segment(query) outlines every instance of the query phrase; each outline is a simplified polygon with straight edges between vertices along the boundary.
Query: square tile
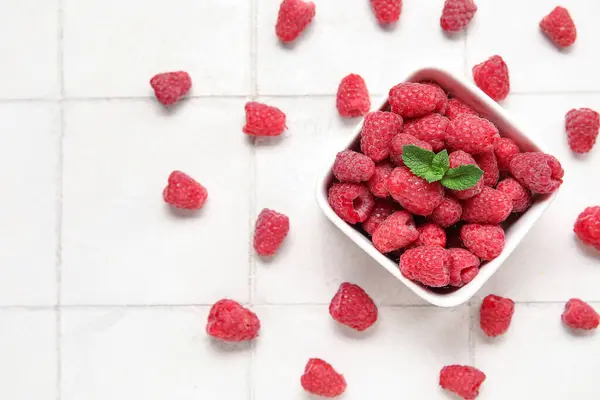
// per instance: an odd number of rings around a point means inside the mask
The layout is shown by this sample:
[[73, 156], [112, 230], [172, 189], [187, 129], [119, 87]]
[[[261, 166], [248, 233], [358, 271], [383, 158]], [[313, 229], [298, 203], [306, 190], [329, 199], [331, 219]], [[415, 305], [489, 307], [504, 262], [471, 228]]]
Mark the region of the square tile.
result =
[[166, 3], [161, 0], [132, 0], [123, 2], [119, 0], [64, 0], [64, 51], [65, 89], [68, 97], [153, 96], [149, 81], [156, 73], [177, 70], [184, 70], [191, 74], [193, 84], [191, 94], [248, 94], [250, 89], [250, 2], [234, 0], [211, 1], [175, 0]]
[[0, 244], [0, 305], [56, 305], [56, 264], [57, 224], [58, 168], [60, 128], [60, 116], [58, 106], [34, 102], [0, 103], [0, 129], [3, 133], [0, 137], [0, 180], [7, 192], [0, 200], [0, 230], [3, 238]]
[[381, 308], [377, 323], [367, 331], [358, 333], [336, 323], [329, 315], [326, 306], [299, 307], [293, 306], [273, 307], [258, 307], [257, 311], [265, 327], [256, 345], [255, 376], [255, 398], [263, 400], [290, 399], [307, 399], [299, 381], [309, 358], [321, 358], [328, 362], [347, 379], [348, 387], [344, 395], [345, 400], [394, 398], [394, 393], [401, 393], [403, 399], [447, 399], [447, 395], [438, 387], [439, 371], [445, 364], [468, 363], [468, 335], [469, 325], [468, 308], [443, 309], [430, 307]]
[[[476, 343], [475, 364], [488, 376], [482, 386], [480, 398], [488, 400], [521, 399], [545, 399], [552, 400], [575, 399], [594, 399], [598, 397], [598, 386], [594, 383], [600, 366], [600, 334], [579, 334], [570, 332], [561, 321], [564, 304], [540, 304], [526, 305], [520, 304], [516, 307], [509, 331], [501, 337], [489, 339], [480, 330], [477, 322], [475, 338]], [[600, 311], [600, 303], [595, 303], [594, 307]]]
[[2, 31], [0, 38], [0, 51], [4, 60], [0, 65], [0, 97], [5, 99], [20, 98], [55, 98], [60, 94], [59, 81], [59, 47], [58, 43], [59, 33], [59, 21], [58, 0], [19, 0], [0, 2], [0, 24]]
[[0, 373], [2, 377], [2, 385], [0, 385], [0, 398], [14, 400], [56, 400], [57, 393], [56, 315], [54, 311], [44, 310], [5, 309], [0, 311], [0, 355]]
[[[63, 297], [65, 304], [200, 304], [211, 303], [223, 297], [230, 297], [243, 302], [248, 299], [249, 199], [249, 172], [251, 145], [241, 130], [243, 122], [243, 104], [241, 100], [191, 99], [170, 112], [166, 112], [152, 100], [141, 99], [126, 101], [99, 101], [67, 103], [65, 112], [63, 258], [62, 279]], [[164, 203], [162, 192], [173, 169], [184, 171], [207, 188], [210, 197], [198, 213], [178, 213]]]
[[401, 16], [397, 26], [391, 29], [382, 28], [375, 19], [369, 1], [349, 0], [343, 2], [343, 7], [338, 1], [316, 0], [316, 16], [302, 36], [291, 46], [282, 46], [274, 32], [280, 0], [258, 0], [257, 71], [259, 94], [335, 94], [342, 78], [350, 73], [357, 73], [363, 76], [371, 93], [383, 94], [417, 68], [427, 66], [443, 67], [461, 75], [464, 67], [464, 41], [461, 35], [451, 39], [445, 36], [439, 25], [439, 18], [442, 2], [438, 0], [424, 0], [416, 2], [404, 2]]
[[152, 308], [95, 310], [91, 309], [68, 310], [63, 313], [62, 324], [62, 374], [61, 391], [63, 400], [103, 400], [107, 399], [118, 400], [138, 399], [159, 400], [171, 398], [185, 400], [200, 399], [223, 400], [248, 398], [248, 370], [251, 351], [248, 345], [228, 348], [213, 341], [204, 332], [208, 311], [207, 307], [161, 308]]

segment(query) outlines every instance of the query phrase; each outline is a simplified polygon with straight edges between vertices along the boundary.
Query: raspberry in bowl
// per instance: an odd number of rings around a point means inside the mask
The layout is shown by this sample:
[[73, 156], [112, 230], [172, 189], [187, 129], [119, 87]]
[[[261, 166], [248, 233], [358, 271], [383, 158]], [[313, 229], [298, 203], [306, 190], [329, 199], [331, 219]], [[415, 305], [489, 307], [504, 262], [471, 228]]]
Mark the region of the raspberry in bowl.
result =
[[530, 139], [513, 121], [503, 108], [474, 85], [441, 69], [427, 68], [418, 70], [390, 90], [389, 96], [381, 106], [365, 116], [348, 142], [340, 146], [338, 156], [331, 154], [332, 163], [319, 180], [317, 188], [317, 201], [324, 213], [338, 228], [396, 278], [429, 303], [444, 307], [453, 307], [468, 301], [497, 270], [553, 201], [561, 185], [564, 172], [559, 161]]

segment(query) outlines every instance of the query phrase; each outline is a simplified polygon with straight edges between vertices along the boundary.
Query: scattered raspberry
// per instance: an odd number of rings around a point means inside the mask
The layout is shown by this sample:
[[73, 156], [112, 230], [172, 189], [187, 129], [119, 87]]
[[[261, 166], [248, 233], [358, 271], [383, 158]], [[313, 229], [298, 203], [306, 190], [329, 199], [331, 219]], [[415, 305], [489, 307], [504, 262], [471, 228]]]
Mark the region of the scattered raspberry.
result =
[[460, 235], [462, 241], [466, 248], [482, 260], [491, 260], [499, 256], [503, 249], [505, 241], [504, 231], [501, 226], [497, 225], [466, 224], [461, 228]]
[[442, 368], [440, 372], [440, 386], [445, 389], [453, 392], [465, 400], [474, 400], [479, 394], [479, 388], [486, 378], [486, 375], [481, 371], [474, 367], [458, 365], [450, 365]]
[[377, 307], [371, 298], [362, 288], [357, 285], [346, 282], [343, 282], [329, 304], [329, 312], [333, 319], [340, 323], [358, 331], [363, 331], [369, 328], [376, 322], [378, 314]]
[[[462, 165], [477, 165], [474, 158], [469, 154], [463, 151], [460, 150], [450, 153], [449, 158], [450, 164], [450, 168], [457, 168]], [[477, 183], [476, 185], [468, 189], [462, 190], [450, 190], [451, 193], [457, 198], [461, 200], [467, 199], [472, 197], [480, 193], [484, 185], [483, 176]]]
[[476, 111], [462, 101], [457, 98], [450, 98], [448, 101], [447, 107], [445, 112], [445, 116], [450, 120], [454, 119], [458, 116], [462, 114], [467, 114], [476, 116], [480, 116]]
[[462, 206], [458, 201], [451, 197], [445, 197], [442, 202], [438, 207], [434, 209], [433, 213], [430, 215], [429, 219], [433, 222], [445, 228], [455, 224], [459, 221], [462, 215]]
[[562, 315], [562, 320], [569, 328], [574, 329], [590, 330], [595, 329], [600, 325], [600, 315], [588, 304], [582, 300], [573, 298], [566, 303], [564, 311]]
[[283, 0], [280, 6], [276, 26], [276, 34], [282, 43], [289, 43], [294, 41], [305, 29], [310, 23], [314, 17], [316, 12], [316, 7], [314, 3], [310, 2], [305, 2], [301, 0]]
[[371, 3], [375, 16], [380, 24], [390, 24], [398, 21], [401, 13], [402, 7], [402, 0], [371, 0]]
[[311, 358], [306, 365], [304, 373], [301, 378], [301, 386], [308, 392], [320, 396], [331, 398], [339, 396], [346, 390], [347, 384], [345, 378], [334, 369], [329, 363], [317, 358]]
[[449, 32], [459, 32], [467, 26], [477, 11], [477, 7], [473, 0], [446, 0], [443, 9], [440, 24], [443, 30]]
[[389, 197], [389, 178], [394, 168], [390, 163], [386, 162], [376, 165], [372, 177], [368, 180], [367, 184], [369, 188], [375, 197], [384, 198]]
[[448, 146], [455, 150], [462, 150], [471, 154], [477, 154], [492, 151], [494, 147], [495, 141], [500, 137], [497, 129], [490, 121], [473, 115], [465, 114], [461, 114], [449, 123], [446, 134], [446, 141]]
[[207, 199], [208, 195], [206, 188], [184, 173], [179, 171], [173, 171], [168, 178], [168, 184], [163, 193], [163, 198], [165, 202], [177, 208], [188, 209], [201, 209]]
[[598, 136], [600, 129], [600, 115], [595, 111], [588, 108], [582, 108], [578, 109], [573, 109], [568, 112], [565, 119], [567, 136], [569, 145], [574, 152], [579, 153], [586, 153], [590, 151], [594, 145]]
[[176, 103], [180, 99], [190, 90], [192, 83], [191, 78], [187, 72], [181, 71], [174, 72], [168, 72], [155, 75], [150, 81], [151, 87], [154, 89], [156, 97], [160, 103], [166, 106]]
[[417, 240], [412, 243], [412, 247], [429, 246], [435, 246], [446, 247], [446, 233], [444, 229], [438, 225], [434, 223], [427, 223], [418, 227], [417, 226], [418, 236]]
[[403, 275], [409, 279], [414, 280], [431, 287], [441, 287], [449, 285], [449, 258], [446, 249], [439, 246], [422, 246], [405, 251], [400, 258], [400, 269]]
[[435, 109], [432, 111], [443, 115], [446, 111], [448, 103], [448, 97], [445, 91], [436, 83], [428, 81], [423, 81], [422, 84], [428, 85], [434, 88], [436, 92], [436, 96], [438, 100]]
[[396, 114], [389, 112], [376, 111], [366, 115], [363, 124], [361, 136], [361, 148], [362, 152], [376, 162], [381, 161], [388, 157], [390, 150], [390, 145], [392, 138], [402, 130], [403, 122], [402, 118]]
[[559, 161], [553, 156], [539, 152], [529, 152], [515, 155], [510, 162], [510, 171], [514, 178], [525, 187], [535, 193], [544, 194], [551, 193], [557, 190], [561, 185], [564, 171]]
[[367, 220], [362, 223], [363, 228], [370, 236], [374, 233], [378, 226], [397, 210], [395, 206], [391, 201], [387, 200], [377, 199], [375, 202], [375, 206], [371, 214]]
[[365, 82], [360, 75], [351, 74], [343, 78], [338, 88], [336, 104], [339, 114], [343, 117], [357, 117], [362, 116], [368, 113], [371, 105], [369, 93]]
[[439, 114], [434, 113], [415, 120], [409, 121], [404, 125], [403, 134], [409, 134], [430, 144], [434, 152], [440, 152], [445, 146], [446, 130], [450, 121], [447, 118]]
[[497, 190], [507, 195], [512, 201], [513, 207], [512, 212], [516, 213], [520, 213], [526, 211], [530, 207], [532, 200], [532, 196], [530, 191], [526, 189], [513, 178], [506, 178], [497, 185]]
[[407, 145], [414, 145], [430, 151], [432, 151], [432, 146], [428, 143], [424, 141], [418, 139], [412, 135], [401, 133], [394, 136], [391, 143], [390, 148], [390, 160], [398, 166], [403, 166], [404, 164], [402, 157], [403, 151], [403, 147]]
[[494, 147], [494, 152], [497, 160], [498, 166], [501, 171], [508, 171], [509, 169], [510, 162], [515, 155], [520, 153], [520, 150], [518, 146], [515, 141], [509, 138], [502, 137], [496, 140]]
[[511, 214], [513, 205], [512, 200], [507, 194], [490, 187], [484, 186], [480, 194], [468, 199], [463, 202], [463, 210], [462, 219], [468, 222], [482, 224], [498, 224], [504, 221]]
[[480, 308], [480, 326], [486, 335], [491, 337], [495, 337], [506, 333], [510, 325], [514, 310], [514, 303], [511, 299], [493, 295], [489, 295], [484, 298]]
[[432, 112], [436, 107], [438, 103], [438, 92], [433, 86], [419, 83], [405, 82], [397, 85], [390, 89], [389, 94], [389, 102], [392, 112], [400, 115], [404, 118], [409, 118], [423, 116]]
[[574, 226], [574, 231], [579, 239], [584, 243], [592, 246], [599, 250], [600, 250], [600, 206], [587, 207], [578, 217]]
[[342, 182], [358, 183], [364, 181], [368, 181], [373, 176], [375, 169], [375, 164], [371, 159], [363, 154], [350, 150], [345, 150], [336, 154], [336, 158], [333, 167], [333, 173], [336, 178]]
[[437, 182], [429, 183], [425, 180], [412, 174], [407, 167], [398, 167], [393, 170], [389, 182], [389, 190], [392, 197], [405, 209], [415, 214], [426, 216], [432, 213], [435, 208], [440, 205], [444, 197], [444, 191], [441, 185]]
[[510, 90], [509, 74], [508, 67], [500, 56], [495, 55], [489, 58], [488, 60], [473, 67], [473, 75], [476, 85], [491, 98], [497, 101], [502, 100], [506, 98]]
[[280, 109], [257, 102], [249, 102], [245, 104], [246, 119], [246, 123], [243, 128], [243, 132], [249, 135], [258, 136], [280, 136], [286, 128], [286, 116]]
[[495, 187], [498, 182], [499, 178], [499, 170], [497, 161], [495, 155], [493, 151], [488, 152], [479, 154], [474, 156], [476, 162], [480, 169], [484, 170], [483, 181], [484, 185], [488, 186]]
[[237, 342], [251, 340], [258, 336], [258, 332], [260, 328], [260, 322], [256, 314], [232, 300], [224, 299], [214, 304], [209, 313], [206, 329], [207, 334], [213, 337], [224, 341]]
[[254, 242], [254, 247], [257, 253], [263, 256], [270, 256], [275, 254], [285, 239], [289, 231], [289, 218], [282, 214], [269, 209], [263, 209], [257, 219], [255, 227]]
[[564, 7], [557, 6], [553, 11], [542, 19], [539, 24], [541, 29], [556, 46], [564, 48], [564, 47], [568, 47], [576, 41], [577, 34], [575, 25], [568, 11]]
[[351, 224], [355, 224], [359, 222], [363, 222], [369, 217], [373, 210], [375, 204], [375, 200], [369, 190], [364, 185], [358, 184], [338, 183], [340, 184], [334, 184], [330, 187], [328, 195], [328, 202], [336, 214], [345, 221]]
[[452, 248], [447, 250], [449, 258], [449, 263], [450, 285], [456, 287], [461, 287], [467, 284], [478, 275], [480, 262], [479, 258], [469, 251], [461, 248]]
[[396, 211], [377, 227], [372, 236], [372, 241], [375, 248], [382, 253], [388, 253], [405, 247], [418, 239], [419, 233], [416, 228], [412, 215], [406, 211]]

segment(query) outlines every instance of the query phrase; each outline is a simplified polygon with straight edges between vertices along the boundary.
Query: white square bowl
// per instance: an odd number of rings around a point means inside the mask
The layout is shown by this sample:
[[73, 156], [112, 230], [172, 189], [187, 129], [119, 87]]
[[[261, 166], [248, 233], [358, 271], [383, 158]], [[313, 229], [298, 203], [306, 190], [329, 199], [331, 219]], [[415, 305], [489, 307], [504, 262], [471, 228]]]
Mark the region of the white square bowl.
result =
[[[317, 202], [325, 214], [338, 228], [396, 278], [427, 302], [440, 307], [453, 307], [468, 301], [498, 269], [514, 250], [532, 227], [547, 209], [557, 195], [558, 191], [548, 195], [538, 195], [534, 204], [505, 230], [505, 245], [501, 254], [495, 259], [484, 264], [475, 279], [465, 286], [448, 293], [435, 292], [404, 277], [401, 273], [398, 264], [375, 249], [370, 240], [353, 226], [345, 222], [333, 211], [328, 202], [328, 189], [333, 179], [332, 168], [336, 154], [332, 154], [330, 166], [319, 179], [317, 187]], [[496, 125], [503, 137], [508, 137], [516, 141], [522, 151], [544, 151], [541, 145], [532, 142], [507, 113], [505, 110], [473, 84], [442, 69], [434, 68], [422, 68], [409, 75], [405, 81], [416, 82], [427, 80], [436, 82], [449, 94], [462, 100]], [[360, 139], [363, 121], [360, 121], [352, 136], [340, 149], [356, 148]], [[388, 104], [386, 100], [379, 109], [384, 110]]]

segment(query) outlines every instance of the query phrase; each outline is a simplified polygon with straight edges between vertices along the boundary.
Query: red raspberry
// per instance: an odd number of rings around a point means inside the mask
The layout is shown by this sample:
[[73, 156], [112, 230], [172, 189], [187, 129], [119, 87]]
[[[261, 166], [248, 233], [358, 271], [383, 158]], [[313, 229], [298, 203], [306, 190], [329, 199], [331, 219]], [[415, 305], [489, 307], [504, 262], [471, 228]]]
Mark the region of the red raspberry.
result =
[[380, 24], [390, 24], [398, 21], [402, 10], [402, 0], [371, 0], [371, 4], [376, 18]]
[[498, 224], [506, 220], [512, 211], [513, 204], [511, 198], [506, 194], [490, 187], [484, 186], [480, 194], [468, 199], [463, 202], [463, 210], [462, 219], [470, 223], [487, 224]]
[[289, 231], [289, 218], [282, 214], [269, 209], [263, 209], [257, 219], [255, 227], [254, 242], [254, 247], [257, 253], [263, 256], [270, 256], [275, 254], [285, 239]]
[[368, 180], [367, 184], [373, 195], [380, 198], [384, 198], [389, 197], [389, 178], [394, 168], [390, 163], [386, 162], [376, 165], [372, 177]]
[[437, 182], [429, 183], [425, 180], [412, 174], [407, 167], [398, 167], [393, 170], [389, 182], [389, 190], [392, 197], [404, 208], [414, 214], [426, 216], [432, 213], [435, 208], [440, 205], [444, 197], [444, 191], [441, 185]]
[[452, 248], [447, 250], [449, 258], [449, 263], [450, 285], [456, 287], [461, 287], [467, 284], [478, 275], [480, 262], [479, 258], [469, 251], [461, 248]]
[[553, 156], [539, 152], [529, 152], [515, 155], [510, 162], [510, 171], [514, 178], [526, 188], [535, 193], [544, 194], [551, 193], [557, 190], [561, 185], [564, 171], [559, 161]]
[[498, 182], [499, 178], [499, 170], [497, 161], [495, 155], [493, 151], [488, 152], [479, 154], [474, 156], [476, 162], [480, 169], [484, 170], [483, 181], [484, 185], [488, 186], [495, 187]]
[[329, 363], [317, 358], [311, 358], [306, 365], [304, 373], [301, 378], [301, 386], [308, 392], [320, 396], [331, 398], [339, 396], [346, 390], [347, 384], [345, 378], [334, 369]]
[[372, 213], [367, 220], [362, 223], [363, 228], [370, 236], [374, 233], [378, 226], [397, 210], [395, 206], [391, 201], [387, 200], [377, 199]]
[[432, 146], [428, 143], [424, 141], [418, 139], [412, 135], [401, 133], [393, 137], [390, 147], [390, 160], [398, 166], [403, 166], [404, 164], [402, 157], [403, 151], [403, 147], [407, 145], [414, 145], [430, 151], [432, 151]]
[[506, 178], [497, 185], [497, 190], [507, 195], [512, 201], [513, 207], [512, 212], [516, 213], [520, 213], [526, 211], [531, 204], [532, 200], [532, 196], [530, 191], [526, 189], [513, 178]]
[[590, 151], [594, 145], [598, 136], [600, 129], [600, 115], [595, 111], [588, 108], [581, 108], [579, 109], [573, 109], [568, 112], [565, 119], [569, 145], [574, 152], [579, 153], [586, 153]]
[[431, 287], [441, 287], [449, 285], [449, 258], [446, 249], [439, 246], [422, 246], [405, 251], [400, 258], [400, 270], [405, 277]]
[[372, 236], [372, 241], [375, 248], [382, 253], [388, 253], [405, 247], [418, 239], [419, 233], [416, 228], [412, 215], [406, 211], [396, 211], [378, 226]]
[[434, 112], [435, 112], [443, 115], [446, 111], [448, 103], [448, 97], [445, 91], [436, 83], [427, 81], [423, 81], [422, 84], [428, 85], [434, 88], [436, 92], [436, 96], [438, 100]]
[[369, 93], [365, 82], [360, 75], [351, 74], [342, 79], [337, 91], [336, 104], [339, 114], [343, 117], [358, 117], [368, 113], [371, 105]]
[[508, 171], [509, 169], [510, 162], [515, 155], [520, 153], [520, 149], [513, 139], [502, 137], [496, 140], [494, 147], [494, 152], [497, 160], [498, 166], [501, 171]]
[[541, 20], [539, 25], [542, 30], [555, 45], [562, 48], [571, 46], [575, 42], [577, 35], [576, 27], [568, 11], [564, 7], [557, 6], [546, 16]]
[[488, 60], [473, 67], [473, 74], [474, 80], [477, 86], [490, 97], [494, 100], [499, 101], [506, 98], [510, 90], [510, 84], [508, 67], [504, 61], [500, 56], [496, 55], [489, 58]]
[[208, 194], [206, 189], [192, 178], [184, 173], [179, 171], [173, 171], [168, 178], [168, 184], [163, 193], [163, 198], [165, 202], [177, 208], [188, 209], [201, 209], [207, 199]]
[[412, 135], [419, 139], [429, 143], [432, 147], [433, 151], [437, 153], [445, 147], [446, 130], [450, 121], [447, 118], [439, 114], [431, 114], [421, 118], [409, 121], [404, 125], [403, 133]]
[[427, 223], [418, 227], [417, 226], [418, 236], [417, 240], [412, 243], [411, 247], [430, 246], [434, 246], [446, 247], [446, 233], [444, 229], [438, 225], [434, 223]]
[[433, 222], [445, 228], [455, 224], [459, 221], [462, 215], [462, 206], [458, 201], [451, 197], [445, 197], [442, 202], [438, 207], [434, 209], [433, 213], [430, 215], [429, 219]]
[[224, 299], [214, 304], [209, 313], [206, 329], [207, 334], [213, 337], [224, 341], [237, 342], [251, 340], [257, 337], [260, 326], [260, 322], [256, 314], [232, 300]]
[[432, 112], [436, 107], [438, 103], [438, 91], [433, 86], [419, 83], [405, 82], [397, 85], [390, 89], [389, 94], [389, 102], [392, 112], [400, 115], [404, 118], [409, 118], [423, 116]]
[[481, 259], [484, 260], [491, 260], [499, 256], [503, 249], [505, 241], [504, 231], [500, 225], [490, 225], [466, 224], [461, 228], [460, 235], [462, 241], [466, 248]]
[[[450, 168], [457, 168], [462, 165], [477, 165], [477, 164], [472, 156], [464, 151], [458, 150], [450, 153], [449, 158], [450, 164]], [[463, 190], [450, 190], [451, 193], [457, 198], [461, 200], [467, 199], [472, 197], [480, 193], [484, 185], [483, 176], [476, 184], [476, 185], [471, 188]]]
[[455, 150], [462, 150], [471, 154], [477, 154], [487, 152], [493, 150], [495, 141], [500, 137], [497, 128], [490, 121], [473, 115], [465, 114], [461, 114], [449, 123], [446, 134], [446, 141], [448, 146]]
[[566, 303], [564, 311], [562, 315], [562, 320], [569, 328], [573, 329], [592, 330], [597, 328], [600, 323], [600, 315], [587, 303], [579, 299], [573, 298]]
[[191, 78], [187, 72], [181, 71], [177, 71], [173, 72], [168, 72], [155, 75], [150, 81], [151, 87], [155, 90], [155, 95], [159, 102], [165, 106], [173, 104], [183, 97], [190, 90], [192, 83]]
[[454, 119], [458, 116], [462, 114], [467, 114], [476, 116], [480, 116], [477, 112], [468, 105], [456, 98], [450, 98], [448, 101], [447, 107], [445, 112], [445, 116], [450, 120]]
[[328, 199], [329, 204], [337, 215], [345, 221], [351, 224], [355, 224], [359, 222], [364, 222], [371, 214], [375, 205], [375, 201], [371, 193], [364, 185], [358, 184], [338, 183], [340, 184], [334, 184], [329, 188]]
[[359, 183], [359, 182], [368, 181], [373, 176], [375, 169], [375, 164], [371, 159], [363, 154], [350, 150], [344, 150], [344, 151], [337, 153], [333, 168], [333, 173], [336, 178], [342, 182]]
[[316, 12], [316, 5], [312, 2], [305, 2], [301, 0], [283, 0], [280, 6], [276, 26], [276, 34], [280, 41], [284, 43], [294, 42], [310, 23], [314, 17]]
[[280, 136], [286, 128], [286, 116], [280, 109], [257, 102], [249, 102], [245, 104], [246, 119], [246, 123], [243, 128], [243, 132], [249, 135], [256, 136]]
[[512, 317], [514, 313], [514, 303], [511, 299], [493, 295], [489, 295], [484, 298], [480, 308], [480, 326], [486, 335], [491, 337], [495, 337], [506, 333], [510, 325]]
[[363, 331], [369, 328], [376, 322], [378, 314], [377, 307], [371, 298], [362, 288], [357, 285], [345, 282], [340, 285], [337, 292], [332, 299], [329, 306], [329, 312], [333, 319], [340, 323], [358, 331]]
[[440, 24], [443, 30], [449, 32], [459, 32], [467, 26], [477, 11], [477, 7], [473, 0], [446, 0], [443, 9]]
[[600, 250], [600, 206], [587, 207], [578, 217], [574, 226], [574, 231], [579, 239], [584, 243], [592, 246], [599, 250]]
[[390, 150], [390, 145], [392, 138], [402, 130], [403, 121], [401, 117], [390, 112], [375, 111], [366, 115], [363, 124], [361, 136], [361, 148], [362, 152], [376, 162], [383, 160], [388, 157]]
[[486, 375], [481, 371], [474, 367], [458, 365], [450, 365], [442, 368], [440, 372], [440, 379], [439, 383], [441, 387], [454, 393], [466, 400], [474, 400], [479, 394], [479, 388], [486, 378]]

